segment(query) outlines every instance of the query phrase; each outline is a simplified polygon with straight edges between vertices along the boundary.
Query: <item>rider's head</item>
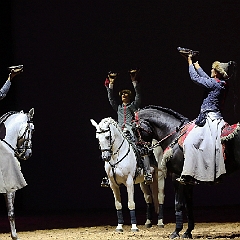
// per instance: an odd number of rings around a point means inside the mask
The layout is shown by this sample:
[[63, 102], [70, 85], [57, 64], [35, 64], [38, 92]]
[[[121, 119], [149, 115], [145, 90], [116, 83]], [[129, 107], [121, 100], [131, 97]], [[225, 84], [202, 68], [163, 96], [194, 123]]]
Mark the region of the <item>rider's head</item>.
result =
[[125, 104], [130, 103], [132, 95], [131, 91], [127, 89], [123, 90], [122, 89], [119, 93], [119, 97], [120, 96], [123, 103]]
[[232, 61], [231, 61], [227, 63], [222, 63], [218, 61], [215, 61], [214, 63], [213, 61], [211, 73], [211, 77], [216, 77], [222, 79], [228, 79], [230, 77], [231, 73], [230, 74], [231, 70], [230, 68], [231, 66], [236, 67], [236, 63]]

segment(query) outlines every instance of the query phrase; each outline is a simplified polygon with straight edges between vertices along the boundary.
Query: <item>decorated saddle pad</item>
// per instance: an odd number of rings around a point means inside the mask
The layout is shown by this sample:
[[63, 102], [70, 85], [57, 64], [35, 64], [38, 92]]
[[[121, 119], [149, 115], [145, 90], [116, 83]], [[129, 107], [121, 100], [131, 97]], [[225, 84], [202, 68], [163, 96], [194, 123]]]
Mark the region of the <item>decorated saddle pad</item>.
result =
[[[231, 125], [230, 125], [227, 123], [226, 122], [222, 129], [221, 136], [221, 142], [223, 143], [225, 141], [232, 139], [237, 133], [240, 129], [240, 124], [238, 123]], [[183, 147], [184, 140], [185, 140], [190, 131], [194, 128], [195, 124], [193, 121], [192, 123], [188, 124], [182, 129], [180, 133], [181, 137], [179, 138], [178, 143], [181, 146], [179, 147]]]
[[224, 125], [221, 133], [221, 140], [222, 142], [232, 139], [237, 133], [240, 129], [240, 124], [238, 123], [231, 125], [227, 124], [229, 123], [224, 123], [226, 124]]
[[183, 147], [183, 144], [185, 139], [191, 130], [194, 128], [195, 124], [194, 122], [189, 122], [191, 123], [186, 124], [180, 132], [180, 136], [181, 136], [178, 141], [178, 144], [181, 146], [179, 147]]

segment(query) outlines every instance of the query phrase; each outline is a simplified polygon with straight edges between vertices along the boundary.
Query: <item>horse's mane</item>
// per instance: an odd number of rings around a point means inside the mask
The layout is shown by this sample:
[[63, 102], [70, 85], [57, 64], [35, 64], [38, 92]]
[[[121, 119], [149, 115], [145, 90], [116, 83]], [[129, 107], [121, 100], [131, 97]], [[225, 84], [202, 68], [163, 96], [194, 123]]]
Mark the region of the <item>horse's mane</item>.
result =
[[147, 109], [153, 109], [157, 110], [162, 111], [169, 114], [173, 116], [181, 121], [189, 121], [189, 119], [181, 114], [171, 109], [162, 107], [161, 106], [149, 105], [145, 107], [137, 111], [139, 111]]
[[108, 121], [116, 127], [117, 130], [118, 128], [118, 130], [123, 137], [126, 138], [125, 135], [124, 135], [122, 130], [119, 126], [117, 122], [117, 121], [110, 117], [108, 117], [104, 119], [104, 121]]
[[8, 117], [14, 114], [18, 113], [20, 112], [15, 111], [12, 111], [8, 112], [4, 114], [0, 117], [0, 123], [2, 123], [6, 121]]

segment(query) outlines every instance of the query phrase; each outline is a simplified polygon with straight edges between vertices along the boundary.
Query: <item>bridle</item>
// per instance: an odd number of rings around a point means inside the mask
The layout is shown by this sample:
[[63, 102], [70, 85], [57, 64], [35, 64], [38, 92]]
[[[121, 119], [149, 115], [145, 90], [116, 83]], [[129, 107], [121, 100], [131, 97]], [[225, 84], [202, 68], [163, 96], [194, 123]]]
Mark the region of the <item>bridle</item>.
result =
[[32, 119], [28, 117], [27, 125], [25, 129], [23, 134], [19, 137], [18, 138], [17, 143], [17, 147], [14, 152], [15, 152], [15, 156], [19, 159], [26, 160], [26, 158], [25, 154], [27, 150], [31, 150], [32, 148], [31, 140], [34, 129], [31, 128], [31, 124], [33, 123]]
[[[25, 153], [26, 155], [27, 150], [31, 150], [32, 146], [31, 141], [31, 139], [34, 129], [31, 128], [31, 125], [33, 122], [31, 117], [27, 115], [28, 119], [27, 121], [27, 125], [22, 135], [18, 137], [17, 141], [17, 145], [15, 148], [9, 143], [4, 139], [0, 139], [0, 140], [6, 144], [13, 150], [15, 155], [18, 159], [25, 160], [27, 159]], [[4, 121], [6, 121], [6, 120], [10, 115], [8, 115]], [[15, 113], [18, 113], [16, 112], [15, 112], [11, 114], [11, 115]]]
[[[105, 130], [99, 129], [101, 130], [96, 132], [96, 133], [101, 134], [108, 132], [110, 132], [109, 141], [109, 148], [102, 149], [100, 146], [101, 153], [102, 152], [108, 152], [112, 155], [114, 155], [118, 154], [120, 150], [123, 145], [124, 141], [127, 141], [125, 137], [123, 135], [123, 139], [121, 143], [117, 149], [113, 154], [113, 152], [112, 148], [113, 148], [114, 141], [112, 141], [112, 136], [110, 127], [108, 126], [109, 127]], [[108, 161], [111, 166], [114, 166], [123, 160], [128, 154], [130, 150], [130, 143], [128, 149], [128, 150], [126, 154], [119, 160], [114, 164], [112, 164]]]

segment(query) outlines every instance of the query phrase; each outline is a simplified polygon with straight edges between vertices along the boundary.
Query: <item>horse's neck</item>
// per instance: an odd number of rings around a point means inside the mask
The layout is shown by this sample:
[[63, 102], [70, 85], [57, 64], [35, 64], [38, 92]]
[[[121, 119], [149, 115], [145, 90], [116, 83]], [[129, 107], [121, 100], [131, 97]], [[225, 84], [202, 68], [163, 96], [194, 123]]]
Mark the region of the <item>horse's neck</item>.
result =
[[113, 152], [112, 158], [116, 160], [118, 159], [119, 161], [119, 157], [121, 157], [126, 154], [127, 151], [130, 146], [127, 139], [123, 136], [123, 134], [120, 129], [119, 129], [116, 127], [114, 127], [114, 134], [115, 138], [113, 140], [114, 142], [112, 150]]
[[175, 139], [176, 135], [176, 129], [181, 125], [181, 121], [173, 117], [167, 115], [161, 114], [162, 115], [152, 118], [151, 118], [150, 122], [153, 128], [154, 133], [153, 136], [155, 138], [159, 141], [162, 141], [163, 139], [163, 148], [167, 146]]
[[18, 136], [20, 129], [21, 123], [19, 117], [15, 115], [13, 115], [9, 117], [5, 123], [6, 130], [6, 134], [5, 139], [8, 143], [12, 145], [16, 145]]
[[117, 150], [124, 140], [124, 136], [123, 135], [120, 131], [121, 130], [116, 127], [118, 126], [113, 126], [114, 137], [113, 141], [114, 141], [113, 147], [113, 151], [116, 150]]

